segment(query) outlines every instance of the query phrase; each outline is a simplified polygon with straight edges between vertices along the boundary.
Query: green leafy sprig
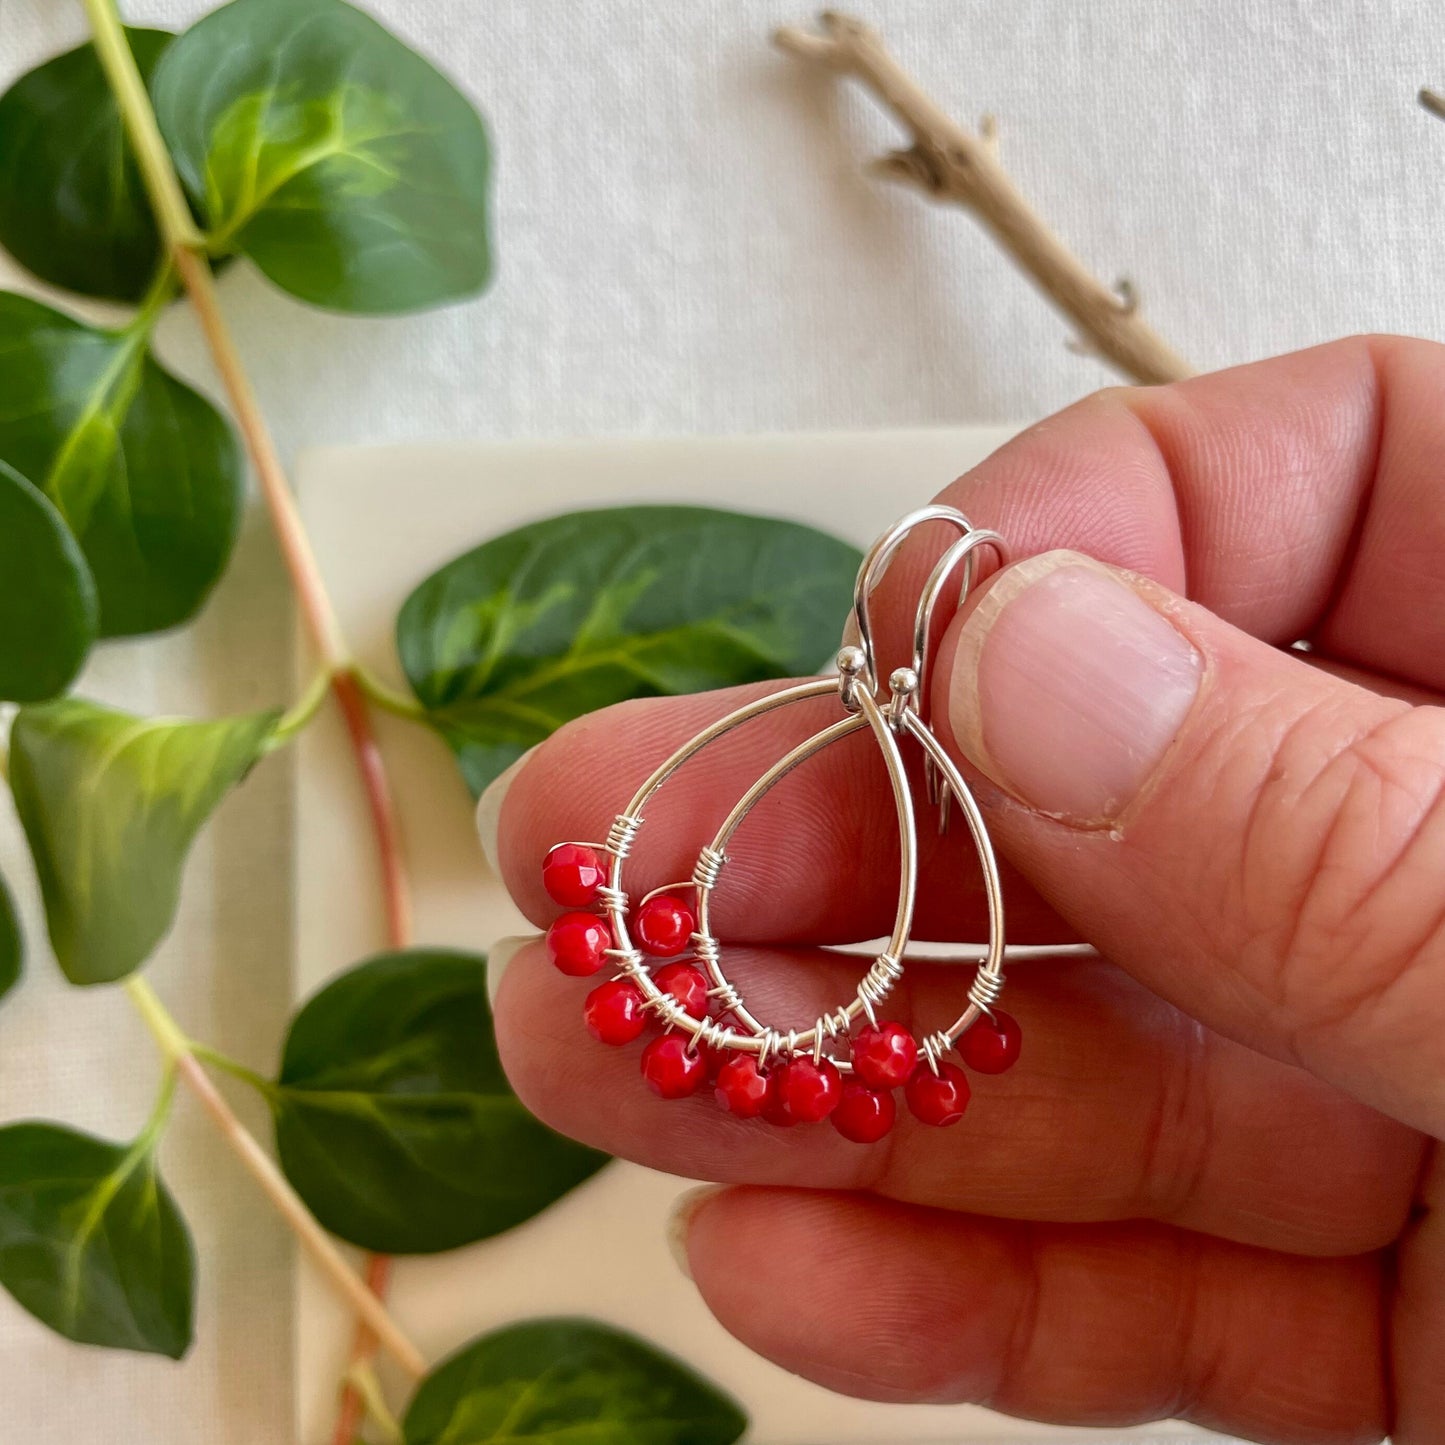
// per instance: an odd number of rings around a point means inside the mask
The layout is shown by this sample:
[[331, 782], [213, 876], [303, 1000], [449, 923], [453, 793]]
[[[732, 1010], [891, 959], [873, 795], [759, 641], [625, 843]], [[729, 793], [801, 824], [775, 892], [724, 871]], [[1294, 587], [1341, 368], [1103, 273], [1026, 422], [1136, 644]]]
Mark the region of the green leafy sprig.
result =
[[[402, 607], [395, 641], [414, 696], [397, 696], [356, 664], [341, 632], [215, 285], [216, 269], [239, 259], [303, 302], [355, 314], [406, 312], [474, 296], [491, 278], [489, 137], [473, 105], [424, 59], [344, 0], [233, 0], [180, 34], [123, 27], [112, 0], [84, 0], [93, 41], [32, 70], [0, 97], [0, 243], [46, 284], [135, 308], [128, 321], [106, 328], [23, 296], [0, 294], [0, 703], [15, 704], [7, 772], [40, 887], [52, 955], [73, 985], [119, 984], [154, 1036], [163, 1062], [155, 1110], [132, 1142], [107, 1142], [43, 1120], [0, 1125], [0, 1284], [41, 1322], [76, 1342], [181, 1357], [192, 1341], [195, 1264], [188, 1228], [156, 1162], [178, 1081], [191, 1092], [330, 1283], [419, 1388], [397, 1423], [362, 1358], [335, 1437], [350, 1445], [363, 1406], [406, 1445], [493, 1439], [499, 1419], [534, 1439], [729, 1445], [747, 1424], [736, 1404], [657, 1348], [592, 1320], [531, 1320], [479, 1338], [434, 1371], [337, 1249], [336, 1239], [391, 1253], [431, 1253], [492, 1236], [532, 1217], [604, 1166], [605, 1157], [555, 1135], [523, 1109], [500, 1070], [480, 956], [414, 946], [387, 779], [369, 716], [377, 704], [428, 727], [450, 746], [473, 791], [566, 720], [613, 701], [809, 671], [831, 648], [857, 559], [851, 548], [794, 523], [685, 507], [617, 509], [542, 521], [486, 543], [427, 578]], [[175, 920], [188, 848], [226, 794], [305, 727], [329, 695], [343, 712], [372, 809], [391, 946], [326, 986], [295, 1015], [273, 1076], [188, 1038], [140, 972]], [[320, 663], [315, 683], [293, 707], [218, 719], [147, 719], [67, 695], [93, 645], [184, 624], [201, 609], [231, 557], [243, 491], [248, 457]], [[232, 418], [164, 367], [152, 346], [158, 318], [182, 295], [190, 302], [227, 395]], [[276, 1159], [258, 1145], [212, 1079], [216, 1070], [258, 1091], [273, 1113]], [[11, 896], [0, 879], [0, 996], [19, 980], [24, 946]], [[546, 1380], [546, 1414], [528, 1406]]]

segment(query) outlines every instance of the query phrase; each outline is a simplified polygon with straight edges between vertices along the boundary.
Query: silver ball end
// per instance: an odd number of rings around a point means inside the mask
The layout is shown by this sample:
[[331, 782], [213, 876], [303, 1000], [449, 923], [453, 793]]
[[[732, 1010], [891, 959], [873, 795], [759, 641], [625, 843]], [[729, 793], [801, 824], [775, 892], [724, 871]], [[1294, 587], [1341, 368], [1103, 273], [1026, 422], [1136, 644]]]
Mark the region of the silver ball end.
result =
[[905, 695], [910, 694], [917, 690], [919, 683], [919, 676], [911, 667], [901, 667], [894, 670], [889, 679], [889, 687], [894, 694]]
[[856, 676], [862, 673], [866, 666], [866, 656], [862, 649], [855, 645], [847, 645], [840, 649], [836, 658], [836, 663], [839, 673], [850, 676]]

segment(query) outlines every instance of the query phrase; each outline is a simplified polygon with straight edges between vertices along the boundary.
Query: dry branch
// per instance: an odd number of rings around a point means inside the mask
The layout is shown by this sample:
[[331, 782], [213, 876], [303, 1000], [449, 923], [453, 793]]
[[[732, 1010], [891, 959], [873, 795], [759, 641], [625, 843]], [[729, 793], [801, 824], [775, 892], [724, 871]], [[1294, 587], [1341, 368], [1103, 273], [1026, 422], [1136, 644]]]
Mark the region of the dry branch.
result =
[[819, 32], [786, 26], [775, 33], [775, 41], [786, 52], [858, 79], [908, 130], [912, 144], [874, 162], [875, 172], [913, 186], [936, 200], [952, 201], [973, 212], [1005, 250], [1079, 330], [1079, 349], [1095, 354], [1132, 379], [1149, 384], [1185, 378], [1193, 371], [1140, 317], [1133, 288], [1125, 281], [1113, 290], [1097, 280], [1023, 198], [998, 160], [993, 120], [986, 116], [977, 135], [957, 125], [933, 102], [891, 55], [879, 34], [856, 19], [830, 11], [822, 13]]

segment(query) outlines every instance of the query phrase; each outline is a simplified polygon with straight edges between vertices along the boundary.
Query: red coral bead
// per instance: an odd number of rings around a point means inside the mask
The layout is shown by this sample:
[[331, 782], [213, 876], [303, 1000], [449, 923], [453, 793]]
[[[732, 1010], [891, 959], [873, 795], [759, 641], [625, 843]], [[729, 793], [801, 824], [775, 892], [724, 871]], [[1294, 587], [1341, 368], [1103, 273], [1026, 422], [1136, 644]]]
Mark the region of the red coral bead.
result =
[[679, 1099], [695, 1093], [705, 1080], [706, 1062], [701, 1053], [688, 1050], [689, 1039], [679, 1033], [670, 1033], [652, 1040], [643, 1051], [641, 1058], [641, 1071], [652, 1091], [664, 1099]]
[[558, 917], [547, 930], [546, 943], [552, 962], [562, 973], [575, 977], [591, 976], [601, 969], [606, 960], [603, 952], [612, 944], [610, 931], [601, 919], [592, 913], [570, 912]]
[[542, 875], [544, 887], [551, 898], [563, 907], [580, 908], [594, 903], [607, 878], [606, 862], [597, 850], [584, 844], [564, 843], [555, 846], [548, 852], [543, 864]]
[[919, 1064], [906, 1086], [905, 1095], [909, 1109], [922, 1123], [941, 1127], [955, 1124], [962, 1118], [970, 1097], [970, 1088], [964, 1071], [951, 1063], [941, 1063], [936, 1075], [925, 1062]]
[[841, 1096], [841, 1077], [835, 1066], [826, 1059], [816, 1064], [811, 1057], [795, 1057], [780, 1065], [776, 1072], [775, 1088], [778, 1094], [778, 1107], [795, 1122], [806, 1123], [817, 1122], [828, 1116], [837, 1105]]
[[760, 1116], [767, 1123], [780, 1128], [790, 1128], [801, 1122], [788, 1111], [778, 1085], [778, 1069], [774, 1068], [769, 1075], [769, 1088]]
[[873, 1089], [884, 1090], [903, 1085], [911, 1075], [917, 1062], [917, 1044], [911, 1033], [897, 1022], [885, 1022], [880, 1025], [869, 1025], [860, 1030], [852, 1046], [852, 1062], [859, 1079]]
[[833, 1125], [844, 1138], [856, 1143], [873, 1143], [885, 1136], [893, 1126], [896, 1116], [896, 1103], [891, 1092], [876, 1090], [851, 1078], [843, 1083], [839, 1101], [830, 1118]]
[[1021, 1028], [1012, 1016], [1004, 1012], [995, 1010], [991, 1018], [987, 1013], [977, 1020], [960, 1039], [957, 1048], [965, 1064], [977, 1072], [985, 1074], [999, 1074], [1010, 1068], [1018, 1060], [1021, 1049]]
[[684, 1011], [694, 1018], [702, 1019], [708, 1011], [708, 979], [701, 970], [690, 964], [679, 962], [661, 966], [653, 975], [653, 981], [662, 992], [671, 996]]
[[646, 1021], [643, 995], [635, 985], [625, 980], [612, 980], [592, 990], [584, 1002], [584, 1017], [588, 1031], [599, 1041], [611, 1045], [620, 1046], [634, 1041], [643, 1031]]
[[734, 1054], [718, 1069], [714, 1094], [719, 1107], [740, 1118], [751, 1119], [762, 1114], [768, 1101], [770, 1090], [770, 1077], [759, 1069], [756, 1058], [745, 1054]]
[[633, 927], [641, 950], [653, 956], [670, 957], [683, 951], [687, 946], [696, 927], [695, 917], [690, 907], [678, 899], [667, 895], [658, 895], [642, 903], [637, 912]]

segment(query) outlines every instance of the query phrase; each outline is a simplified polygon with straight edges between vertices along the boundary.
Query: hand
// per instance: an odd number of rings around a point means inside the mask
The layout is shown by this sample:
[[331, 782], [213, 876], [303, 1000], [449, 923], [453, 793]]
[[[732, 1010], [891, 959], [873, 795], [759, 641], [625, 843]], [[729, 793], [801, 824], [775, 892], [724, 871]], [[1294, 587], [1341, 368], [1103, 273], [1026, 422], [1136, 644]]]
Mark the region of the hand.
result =
[[[502, 1059], [523, 1101], [557, 1129], [649, 1166], [724, 1182], [682, 1220], [691, 1275], [720, 1322], [758, 1352], [833, 1389], [884, 1400], [974, 1401], [1036, 1420], [1114, 1426], [1172, 1416], [1264, 1441], [1445, 1442], [1445, 970], [1445, 444], [1445, 347], [1401, 339], [1357, 339], [1167, 387], [1102, 392], [1033, 428], [941, 494], [1022, 556], [948, 624], [935, 665], [933, 713], [945, 742], [972, 770], [995, 842], [1008, 860], [1010, 942], [1092, 942], [1103, 959], [1026, 963], [1011, 970], [1004, 1005], [1024, 1027], [1024, 1058], [1010, 1074], [980, 1079], [962, 1125], [932, 1130], [904, 1116], [886, 1144], [856, 1147], [825, 1126], [782, 1131], [722, 1115], [707, 1097], [665, 1104], [640, 1085], [635, 1051], [594, 1047], [580, 1029], [578, 992], [531, 943], [509, 963], [496, 1004]], [[764, 1016], [805, 1024], [856, 985], [858, 966], [817, 946], [887, 933], [896, 890], [896, 824], [866, 735], [833, 748], [789, 778], [743, 827], [714, 909], [735, 975]], [[540, 889], [539, 864], [552, 841], [597, 835], [660, 758], [759, 688], [616, 707], [570, 725], [501, 780], [480, 811], [490, 853], [526, 914], [542, 926], [557, 912]], [[827, 701], [754, 722], [668, 786], [640, 839], [631, 877], [644, 889], [684, 875], [729, 805], [785, 748], [837, 712]], [[986, 922], [966, 828], [922, 838], [918, 938], [979, 939]], [[956, 1015], [965, 983], [954, 966], [911, 965], [888, 1014], [934, 1028]], [[940, 543], [936, 535], [892, 567], [879, 593], [883, 658], [898, 658], [906, 612]]]

